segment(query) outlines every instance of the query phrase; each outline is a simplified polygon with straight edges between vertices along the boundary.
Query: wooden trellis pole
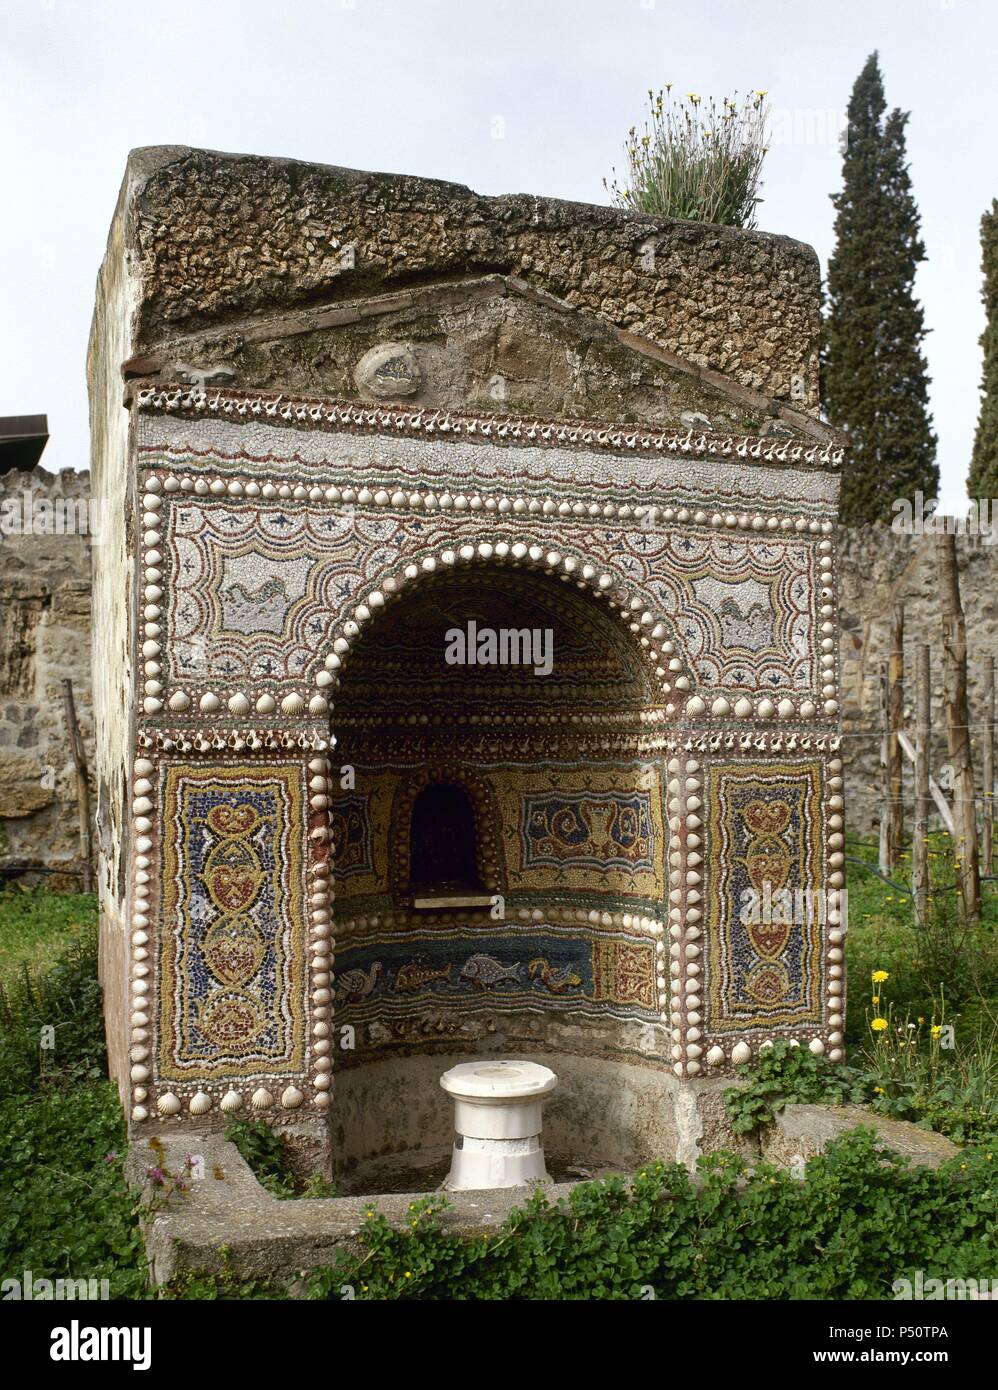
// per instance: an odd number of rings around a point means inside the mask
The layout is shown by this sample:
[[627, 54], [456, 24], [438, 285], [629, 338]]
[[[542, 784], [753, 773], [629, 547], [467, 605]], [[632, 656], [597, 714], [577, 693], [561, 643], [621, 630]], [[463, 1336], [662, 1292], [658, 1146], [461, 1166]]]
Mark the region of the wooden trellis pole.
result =
[[919, 646], [916, 668], [915, 811], [913, 830], [912, 889], [916, 924], [922, 925], [927, 921], [929, 886], [928, 859], [928, 825], [930, 810], [929, 773], [931, 722], [930, 651], [928, 645]]
[[890, 876], [890, 846], [893, 836], [891, 813], [889, 756], [889, 730], [888, 663], [884, 661], [881, 665], [880, 692], [881, 736], [880, 751], [880, 769], [881, 801], [879, 831], [879, 868], [882, 875]]
[[85, 750], [77, 719], [72, 681], [64, 678], [62, 684], [65, 713], [71, 753], [76, 775], [77, 805], [79, 832], [79, 850], [83, 891], [91, 892], [93, 887], [89, 784]]
[[935, 536], [945, 657], [944, 697], [947, 726], [949, 760], [953, 770], [954, 818], [958, 834], [955, 846], [961, 915], [964, 921], [976, 921], [980, 914], [980, 883], [975, 792], [971, 753], [967, 689], [967, 653], [965, 621], [960, 597], [955, 538], [954, 533], [943, 531]]
[[904, 835], [903, 780], [903, 756], [899, 737], [904, 721], [904, 665], [903, 648], [904, 626], [904, 605], [898, 602], [892, 609], [891, 632], [887, 679], [887, 773], [889, 814], [887, 851], [888, 863], [887, 874], [894, 874], [900, 864]]
[[995, 678], [995, 655], [988, 657], [986, 669], [986, 720], [983, 742], [983, 812], [982, 865], [984, 874], [989, 877], [993, 875], [994, 818], [994, 756], [996, 701]]

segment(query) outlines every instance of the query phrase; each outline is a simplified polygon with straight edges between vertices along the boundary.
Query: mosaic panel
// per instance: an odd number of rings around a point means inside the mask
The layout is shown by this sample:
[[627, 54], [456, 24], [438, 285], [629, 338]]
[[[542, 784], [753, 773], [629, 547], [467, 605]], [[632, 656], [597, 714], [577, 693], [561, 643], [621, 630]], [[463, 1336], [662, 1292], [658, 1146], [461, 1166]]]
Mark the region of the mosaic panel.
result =
[[601, 870], [615, 868], [635, 872], [641, 870], [653, 873], [661, 846], [653, 831], [653, 813], [649, 791], [630, 792], [525, 794], [521, 800], [521, 868], [543, 867], [558, 868], [564, 865]]
[[598, 768], [581, 764], [535, 770], [510, 769], [494, 779], [506, 849], [507, 884], [510, 890], [567, 888], [584, 893], [634, 895], [655, 899], [664, 896], [665, 831], [660, 774], [654, 766]]
[[170, 642], [167, 649], [169, 677], [179, 684], [216, 679], [226, 680], [265, 679], [277, 682], [302, 678], [328, 639], [331, 617], [347, 606], [368, 577], [396, 553], [388, 546], [399, 524], [386, 516], [362, 518], [330, 508], [320, 512], [295, 506], [271, 506], [182, 500], [169, 508], [167, 532]]
[[370, 797], [366, 795], [345, 795], [336, 801], [330, 813], [329, 824], [331, 839], [331, 862], [338, 881], [354, 876], [374, 873], [373, 854], [373, 839], [370, 815]]
[[337, 1016], [354, 1021], [396, 1016], [433, 1004], [459, 1010], [494, 1009], [498, 1004], [544, 1012], [565, 1010], [624, 1018], [657, 1016], [655, 950], [652, 939], [537, 924], [521, 929], [511, 926], [500, 928], [487, 920], [482, 925], [368, 934], [340, 943], [336, 988]]
[[676, 625], [689, 661], [701, 685], [717, 693], [789, 691], [799, 693], [815, 691], [818, 669], [816, 595], [819, 589], [814, 544], [802, 539], [740, 538], [685, 529], [680, 531], [637, 530], [626, 538], [627, 555], [621, 562], [622, 573], [640, 575]]
[[820, 762], [779, 765], [745, 762], [708, 768], [705, 785], [708, 904], [708, 1031], [717, 1034], [751, 1028], [818, 1025], [822, 1022], [822, 891], [825, 884]]
[[304, 1062], [305, 939], [302, 845], [306, 825], [302, 767], [271, 765], [264, 767], [167, 767], [162, 782], [164, 839], [162, 858], [158, 1074], [161, 1080], [301, 1073]]

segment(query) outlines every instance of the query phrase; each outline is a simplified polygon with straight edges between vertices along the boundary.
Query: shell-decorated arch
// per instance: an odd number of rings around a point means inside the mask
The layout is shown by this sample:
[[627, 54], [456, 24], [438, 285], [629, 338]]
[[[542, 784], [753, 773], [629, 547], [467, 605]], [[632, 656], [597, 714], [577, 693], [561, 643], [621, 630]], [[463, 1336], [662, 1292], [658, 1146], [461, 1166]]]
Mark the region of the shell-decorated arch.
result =
[[[842, 1035], [842, 812], [833, 520], [840, 453], [813, 441], [412, 411], [152, 386], [136, 393], [135, 757], [132, 790], [131, 1121], [256, 1111], [275, 1119], [330, 1106], [336, 1031], [344, 1017], [368, 1050], [412, 1045], [416, 1020], [503, 1015], [553, 1030], [592, 1019], [603, 1048], [642, 1053], [685, 1078], [724, 1072], [779, 1036], [838, 1056]], [[376, 650], [388, 614], [458, 575], [527, 575], [583, 597], [639, 659], [644, 693], [624, 715], [576, 713], [567, 684], [560, 708], [490, 742], [476, 716], [457, 739], [492, 819], [508, 882], [507, 915], [495, 929], [457, 909], [415, 921], [394, 898], [389, 868], [393, 797], [456, 755], [428, 746], [426, 729], [380, 723], [356, 701], [346, 728], [337, 723], [359, 649]], [[758, 924], [741, 911], [766, 876], [787, 890], [822, 894], [821, 919]]]

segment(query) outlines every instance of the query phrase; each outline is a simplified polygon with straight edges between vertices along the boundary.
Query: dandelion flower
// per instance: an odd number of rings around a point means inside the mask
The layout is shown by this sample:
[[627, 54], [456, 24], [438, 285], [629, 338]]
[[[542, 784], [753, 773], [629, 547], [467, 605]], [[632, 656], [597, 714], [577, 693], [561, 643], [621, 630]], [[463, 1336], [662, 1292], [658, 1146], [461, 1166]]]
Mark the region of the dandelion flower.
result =
[[878, 970], [873, 972], [872, 978], [875, 983], [881, 983], [886, 982], [889, 978], [889, 972], [882, 970]]
[[875, 1018], [871, 1023], [871, 1028], [876, 1032], [881, 1032], [887, 1029], [888, 1025], [888, 1021], [883, 1018]]

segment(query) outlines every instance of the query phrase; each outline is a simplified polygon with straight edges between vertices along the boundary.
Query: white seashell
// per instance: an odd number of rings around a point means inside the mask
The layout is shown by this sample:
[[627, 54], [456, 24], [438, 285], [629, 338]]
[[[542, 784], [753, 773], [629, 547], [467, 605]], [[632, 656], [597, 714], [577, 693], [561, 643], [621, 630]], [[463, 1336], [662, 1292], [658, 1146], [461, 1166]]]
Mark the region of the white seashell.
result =
[[135, 774], [139, 776], [148, 776], [152, 774], [155, 769], [153, 763], [148, 759], [140, 758], [135, 760], [134, 767]]
[[235, 715], [242, 715], [248, 713], [250, 709], [250, 703], [246, 696], [241, 693], [237, 693], [228, 699], [228, 708], [231, 713]]
[[328, 702], [322, 695], [316, 695], [310, 701], [308, 707], [309, 713], [313, 715], [321, 715], [327, 713], [329, 708]]
[[191, 1114], [199, 1115], [204, 1114], [211, 1110], [213, 1102], [209, 1094], [199, 1090], [191, 1099], [188, 1107]]
[[207, 713], [214, 712], [220, 708], [220, 700], [213, 692], [208, 691], [199, 699], [199, 706], [201, 710]]
[[251, 1099], [251, 1103], [254, 1109], [259, 1110], [264, 1110], [270, 1108], [273, 1104], [273, 1098], [270, 1092], [264, 1088], [260, 1088], [253, 1093]]
[[771, 700], [767, 698], [763, 698], [759, 703], [757, 707], [757, 714], [764, 719], [771, 719], [776, 712], [776, 708]]
[[296, 1109], [304, 1102], [304, 1095], [300, 1090], [293, 1086], [289, 1086], [282, 1094], [281, 1099], [281, 1104], [284, 1109]]
[[220, 1108], [223, 1112], [230, 1113], [234, 1112], [241, 1108], [242, 1104], [242, 1097], [239, 1092], [230, 1089], [222, 1098], [220, 1102]]
[[722, 1064], [726, 1058], [723, 1049], [719, 1046], [715, 1045], [708, 1050], [706, 1057], [707, 1064], [711, 1066], [717, 1066]]
[[270, 694], [266, 693], [259, 697], [256, 703], [256, 710], [261, 713], [265, 714], [272, 713], [276, 707], [276, 702]]
[[144, 1105], [138, 1104], [133, 1107], [131, 1114], [133, 1121], [140, 1122], [146, 1120], [149, 1115], [148, 1109]]
[[302, 696], [297, 693], [291, 693], [284, 697], [281, 702], [281, 711], [287, 715], [297, 715], [303, 712], [305, 708], [305, 702]]
[[[704, 701], [699, 696], [695, 696], [686, 702], [685, 711], [690, 715], [695, 716], [703, 714], [706, 708]], [[677, 687], [680, 682], [676, 681]]]
[[166, 1116], [171, 1116], [177, 1114], [181, 1109], [181, 1103], [177, 1096], [170, 1091], [161, 1095], [158, 1099], [157, 1104], [157, 1108], [160, 1114]]
[[816, 712], [816, 707], [813, 702], [807, 700], [801, 704], [799, 714], [804, 719], [812, 719]]
[[736, 703], [734, 707], [735, 716], [741, 719], [746, 719], [752, 714], [753, 710], [751, 702], [745, 697], [741, 697]]
[[728, 700], [723, 697], [720, 697], [713, 702], [711, 708], [711, 712], [714, 716], [719, 717], [727, 716], [730, 712], [730, 704]]
[[734, 1047], [732, 1051], [731, 1058], [734, 1065], [741, 1065], [750, 1061], [752, 1055], [750, 1046], [745, 1041], [740, 1041]]
[[825, 1051], [825, 1047], [824, 1043], [821, 1039], [816, 1037], [809, 1044], [809, 1050], [816, 1055], [822, 1055]]
[[190, 698], [184, 691], [178, 690], [171, 695], [168, 701], [169, 708], [176, 711], [182, 711], [188, 709], [191, 703]]

